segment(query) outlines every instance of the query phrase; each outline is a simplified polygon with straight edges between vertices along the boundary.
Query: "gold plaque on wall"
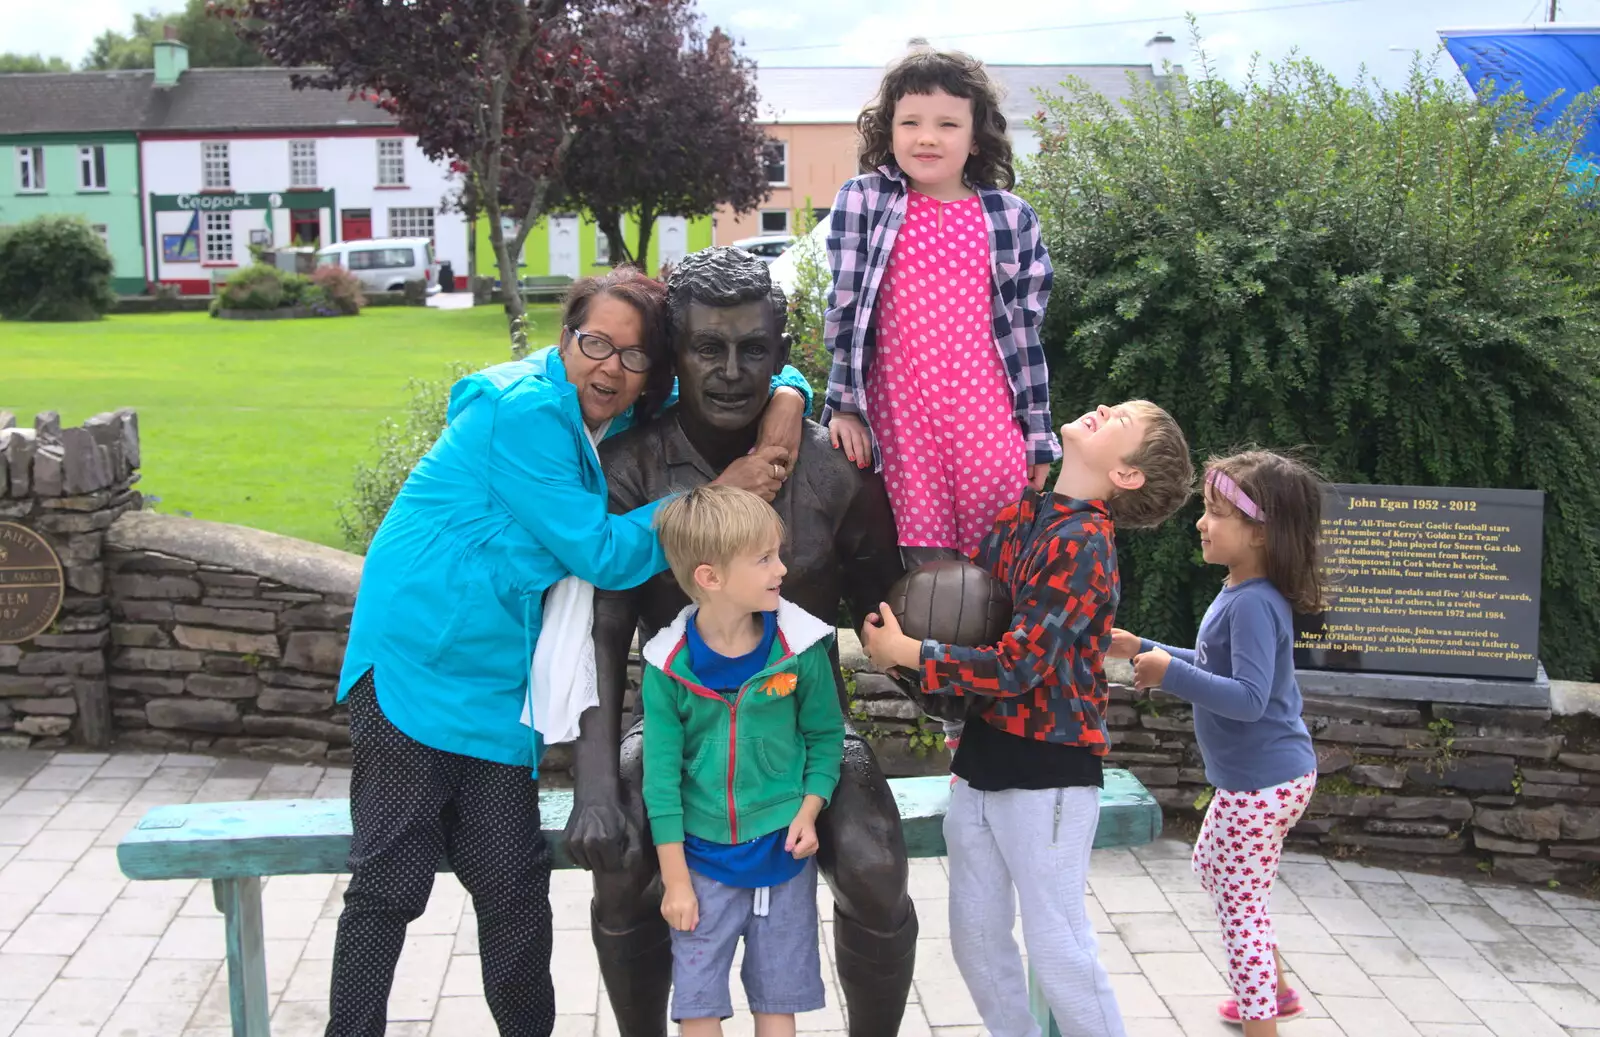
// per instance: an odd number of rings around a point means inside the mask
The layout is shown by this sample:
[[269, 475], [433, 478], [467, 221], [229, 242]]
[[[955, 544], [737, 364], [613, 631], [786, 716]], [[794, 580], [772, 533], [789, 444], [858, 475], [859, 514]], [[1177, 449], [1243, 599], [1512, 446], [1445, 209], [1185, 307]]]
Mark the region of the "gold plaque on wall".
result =
[[60, 560], [48, 542], [31, 529], [15, 523], [0, 522], [0, 644], [11, 644], [26, 641], [49, 628], [57, 616], [64, 592], [64, 578]]

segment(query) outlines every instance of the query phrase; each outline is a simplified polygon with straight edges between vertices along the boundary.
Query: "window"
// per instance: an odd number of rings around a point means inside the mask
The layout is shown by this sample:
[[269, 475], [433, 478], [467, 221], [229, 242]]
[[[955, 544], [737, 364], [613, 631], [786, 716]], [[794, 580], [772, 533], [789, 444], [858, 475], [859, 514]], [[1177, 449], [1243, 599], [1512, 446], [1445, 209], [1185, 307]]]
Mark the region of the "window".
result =
[[290, 187], [318, 187], [316, 148], [316, 141], [290, 141]]
[[379, 140], [377, 144], [378, 166], [378, 186], [401, 186], [405, 185], [404, 166], [404, 142], [400, 140]]
[[763, 210], [760, 215], [761, 221], [761, 233], [765, 235], [780, 234], [787, 234], [790, 230], [790, 212], [786, 209], [778, 209], [776, 210]]
[[389, 269], [407, 269], [413, 267], [415, 260], [415, 252], [409, 248], [389, 248], [385, 249], [372, 249], [349, 252], [348, 265], [350, 270]]
[[44, 148], [35, 146], [33, 147], [20, 147], [16, 149], [18, 165], [18, 191], [23, 192], [44, 192], [45, 185]]
[[314, 210], [291, 210], [291, 242], [295, 245], [314, 245], [320, 240], [321, 230], [320, 211]]
[[610, 240], [603, 230], [598, 225], [595, 229], [596, 251], [595, 265], [606, 266], [613, 265], [610, 253]]
[[204, 216], [203, 247], [203, 260], [208, 263], [232, 263], [234, 258], [233, 237], [230, 212], [206, 212]]
[[202, 189], [218, 189], [231, 187], [231, 178], [229, 154], [229, 144], [225, 142], [204, 142], [202, 146]]
[[763, 160], [768, 184], [778, 186], [787, 185], [788, 144], [786, 141], [768, 140], [763, 148]]
[[86, 191], [100, 191], [106, 189], [105, 152], [104, 146], [81, 146], [78, 150], [79, 157], [80, 189]]
[[424, 208], [392, 208], [388, 210], [388, 232], [390, 237], [422, 237], [431, 239], [434, 234], [435, 209]]
[[91, 229], [107, 248], [109, 251], [108, 227], [104, 224], [92, 224]]

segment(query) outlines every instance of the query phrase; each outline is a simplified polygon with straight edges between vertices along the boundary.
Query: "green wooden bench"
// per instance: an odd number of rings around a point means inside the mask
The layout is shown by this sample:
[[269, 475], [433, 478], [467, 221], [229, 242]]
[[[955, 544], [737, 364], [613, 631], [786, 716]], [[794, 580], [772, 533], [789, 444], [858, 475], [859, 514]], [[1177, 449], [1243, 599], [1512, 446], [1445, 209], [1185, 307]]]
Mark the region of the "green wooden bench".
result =
[[[270, 1033], [263, 934], [262, 877], [282, 875], [346, 873], [351, 834], [348, 800], [315, 799], [183, 804], [153, 808], [119, 844], [117, 854], [122, 872], [133, 880], [211, 879], [216, 907], [224, 915], [232, 1024], [234, 1037], [267, 1037]], [[1107, 768], [1095, 844], [1096, 848], [1137, 846], [1152, 842], [1161, 833], [1161, 808], [1139, 781], [1126, 771]], [[939, 857], [946, 853], [941, 825], [950, 794], [948, 777], [892, 779], [909, 857]], [[541, 819], [558, 868], [573, 867], [564, 847], [564, 830], [573, 801], [570, 790], [546, 789], [540, 793]], [[1060, 1037], [1060, 1032], [1030, 976], [1034, 1013], [1048, 1037]]]
[[573, 282], [573, 278], [563, 275], [541, 275], [522, 278], [519, 283], [522, 296], [526, 302], [560, 302], [564, 300], [567, 291]]

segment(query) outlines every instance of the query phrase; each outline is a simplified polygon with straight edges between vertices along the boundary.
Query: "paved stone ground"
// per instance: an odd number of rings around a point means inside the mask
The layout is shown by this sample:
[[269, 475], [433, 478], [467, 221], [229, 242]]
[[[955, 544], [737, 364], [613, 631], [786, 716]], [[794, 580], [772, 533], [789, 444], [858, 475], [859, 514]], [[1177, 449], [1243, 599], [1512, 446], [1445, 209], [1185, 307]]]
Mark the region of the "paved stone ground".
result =
[[[193, 756], [0, 753], [0, 1037], [225, 1037], [229, 1034], [222, 920], [213, 907], [209, 883], [130, 883], [115, 862], [114, 845], [150, 806], [174, 802], [347, 795], [347, 771]], [[1600, 903], [1563, 894], [1388, 871], [1290, 854], [1275, 905], [1280, 944], [1311, 1011], [1285, 1030], [1294, 1037], [1600, 1037]], [[1215, 1020], [1214, 1005], [1225, 992], [1220, 946], [1205, 898], [1189, 870], [1185, 844], [1164, 839], [1146, 848], [1095, 853], [1089, 905], [1132, 1037], [1209, 1037], [1233, 1032]], [[439, 876], [427, 913], [411, 927], [391, 1000], [390, 1035], [477, 1035], [495, 1032], [481, 997], [475, 918], [462, 887], [450, 876]], [[317, 1037], [324, 1026], [330, 961], [344, 878], [311, 876], [270, 879], [266, 887], [267, 951], [274, 1037]], [[944, 861], [918, 861], [912, 866], [912, 891], [923, 923], [916, 982], [902, 1035], [982, 1036], [983, 1031], [949, 954]], [[557, 1037], [613, 1034], [587, 930], [587, 876], [559, 871], [553, 884], [555, 971], [562, 1009]], [[803, 1034], [842, 1034], [843, 1024], [830, 974], [830, 1008], [800, 1017]], [[730, 1036], [752, 1032], [745, 1015], [727, 1026]]]

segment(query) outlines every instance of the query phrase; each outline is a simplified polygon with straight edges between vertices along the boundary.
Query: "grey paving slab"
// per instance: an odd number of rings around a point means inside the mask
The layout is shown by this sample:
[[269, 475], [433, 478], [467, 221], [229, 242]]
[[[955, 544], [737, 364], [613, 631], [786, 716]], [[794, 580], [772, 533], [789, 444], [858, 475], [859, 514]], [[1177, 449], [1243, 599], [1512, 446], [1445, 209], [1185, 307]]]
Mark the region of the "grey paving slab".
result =
[[[229, 1031], [221, 922], [206, 882], [127, 882], [115, 864], [115, 842], [152, 806], [192, 800], [347, 795], [349, 769], [216, 760], [198, 755], [0, 753], [0, 1037], [140, 1033], [193, 1037], [227, 1037]], [[1286, 965], [1307, 1009], [1288, 1037], [1600, 1037], [1600, 902], [1560, 892], [1485, 885], [1291, 853], [1273, 895], [1273, 920]], [[1210, 902], [1190, 870], [1188, 844], [1166, 838], [1141, 848], [1095, 853], [1086, 908], [1133, 1037], [1218, 1037], [1238, 1035], [1216, 1016], [1228, 964]], [[458, 880], [443, 875], [424, 914], [410, 928], [391, 999], [391, 1037], [494, 1032], [482, 995], [476, 917]], [[269, 996], [275, 1037], [322, 1034], [336, 927], [347, 876], [285, 876], [265, 883]], [[949, 949], [947, 869], [942, 861], [917, 861], [910, 873], [922, 923], [917, 970], [902, 1037], [985, 1037]], [[589, 876], [561, 871], [552, 879], [556, 979], [563, 995], [556, 1037], [602, 1037], [616, 1034], [588, 937]], [[829, 1007], [798, 1019], [800, 1035], [844, 1037], [845, 1023], [832, 964], [830, 896], [819, 894]], [[728, 1037], [753, 1034], [747, 1013], [728, 1022]]]

